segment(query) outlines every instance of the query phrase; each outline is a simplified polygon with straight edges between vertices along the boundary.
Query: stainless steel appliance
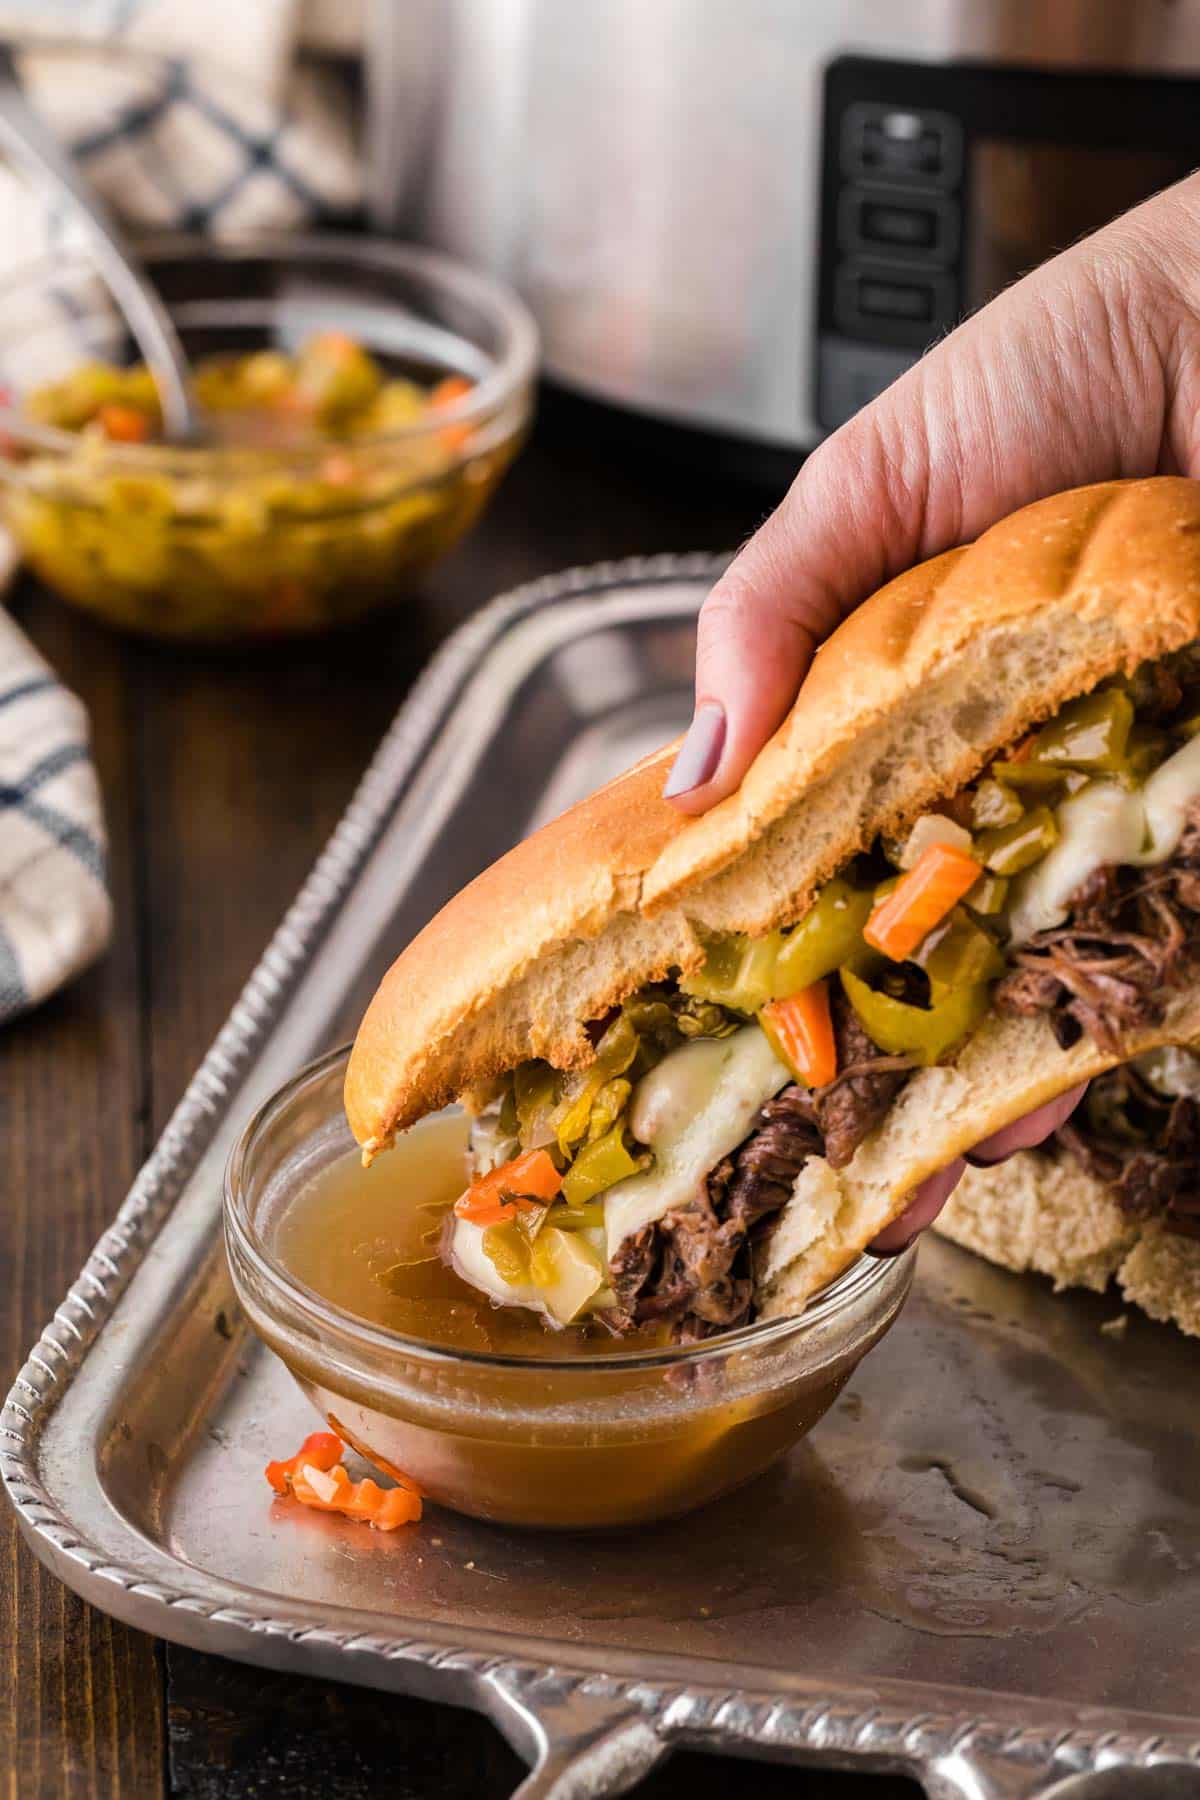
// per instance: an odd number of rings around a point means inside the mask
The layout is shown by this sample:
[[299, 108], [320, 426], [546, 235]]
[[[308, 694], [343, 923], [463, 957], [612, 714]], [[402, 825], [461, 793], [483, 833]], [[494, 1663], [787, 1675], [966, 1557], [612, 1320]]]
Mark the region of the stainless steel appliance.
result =
[[805, 448], [889, 382], [955, 321], [1042, 257], [1200, 163], [1200, 5], [1188, 0], [573, 0], [393, 0], [376, 9], [374, 222], [413, 234], [508, 278], [532, 305], [543, 331], [547, 372], [580, 391], [660, 416], [783, 446]]

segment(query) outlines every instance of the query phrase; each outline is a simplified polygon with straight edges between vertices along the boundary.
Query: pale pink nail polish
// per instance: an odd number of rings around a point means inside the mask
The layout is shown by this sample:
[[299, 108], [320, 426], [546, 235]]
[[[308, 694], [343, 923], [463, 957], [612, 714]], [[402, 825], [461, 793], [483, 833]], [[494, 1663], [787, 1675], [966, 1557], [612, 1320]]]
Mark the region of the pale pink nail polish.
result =
[[718, 767], [725, 742], [726, 722], [723, 708], [715, 703], [705, 703], [697, 709], [686, 736], [663, 788], [663, 797], [669, 799], [689, 792], [709, 781]]

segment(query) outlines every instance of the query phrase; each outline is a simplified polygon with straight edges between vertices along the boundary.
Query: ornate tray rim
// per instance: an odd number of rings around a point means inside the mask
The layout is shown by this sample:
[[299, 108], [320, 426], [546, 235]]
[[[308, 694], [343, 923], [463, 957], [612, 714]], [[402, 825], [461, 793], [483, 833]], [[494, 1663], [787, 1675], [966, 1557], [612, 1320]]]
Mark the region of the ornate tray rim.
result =
[[80, 1535], [41, 1480], [36, 1459], [40, 1434], [214, 1136], [238, 1085], [320, 943], [461, 685], [502, 633], [544, 607], [631, 587], [712, 582], [727, 558], [695, 553], [623, 559], [546, 575], [501, 596], [466, 621], [437, 652], [390, 726], [341, 820], [270, 941], [121, 1206], [16, 1377], [0, 1415], [0, 1476], [28, 1544], [58, 1576], [98, 1605], [162, 1636], [251, 1660], [472, 1705], [492, 1718], [534, 1768], [518, 1795], [568, 1800], [625, 1792], [676, 1745], [689, 1744], [814, 1764], [893, 1770], [917, 1777], [931, 1796], [978, 1800], [1039, 1794], [1085, 1800], [1093, 1773], [1168, 1765], [1200, 1771], [1200, 1723], [993, 1695], [990, 1714], [979, 1713], [977, 1693], [894, 1680], [825, 1687], [807, 1678], [768, 1678], [758, 1688], [600, 1672], [580, 1661], [515, 1659], [429, 1632], [417, 1637], [314, 1626], [311, 1605], [236, 1608], [187, 1587], [167, 1588], [114, 1561]]

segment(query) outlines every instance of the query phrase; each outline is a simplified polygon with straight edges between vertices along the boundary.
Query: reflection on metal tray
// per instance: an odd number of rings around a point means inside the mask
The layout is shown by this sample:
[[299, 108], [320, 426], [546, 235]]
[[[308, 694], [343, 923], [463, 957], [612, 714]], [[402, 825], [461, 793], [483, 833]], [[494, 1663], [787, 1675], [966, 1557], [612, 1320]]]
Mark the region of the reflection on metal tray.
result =
[[280, 929], [121, 1211], [18, 1378], [4, 1412], [3, 1473], [29, 1542], [52, 1569], [92, 1601], [151, 1632], [249, 1660], [447, 1699], [486, 1710], [535, 1767], [521, 1792], [560, 1799], [622, 1792], [676, 1744], [913, 1773], [938, 1797], [1169, 1795], [1200, 1792], [1200, 1453], [1192, 1394], [1196, 1347], [1137, 1316], [1122, 1340], [1099, 1332], [1114, 1303], [1011, 1278], [942, 1243], [924, 1246], [913, 1302], [812, 1440], [758, 1484], [686, 1521], [637, 1534], [575, 1540], [514, 1534], [433, 1511], [419, 1530], [384, 1540], [335, 1519], [272, 1507], [260, 1470], [310, 1425], [303, 1400], [237, 1316], [219, 1242], [219, 1182], [225, 1153], [246, 1112], [307, 1058], [347, 1033], [388, 959], [451, 892], [515, 838], [676, 731], [686, 717], [695, 610], [713, 568], [699, 559], [606, 567], [549, 580], [494, 604], [445, 648], [398, 719], [340, 828]]

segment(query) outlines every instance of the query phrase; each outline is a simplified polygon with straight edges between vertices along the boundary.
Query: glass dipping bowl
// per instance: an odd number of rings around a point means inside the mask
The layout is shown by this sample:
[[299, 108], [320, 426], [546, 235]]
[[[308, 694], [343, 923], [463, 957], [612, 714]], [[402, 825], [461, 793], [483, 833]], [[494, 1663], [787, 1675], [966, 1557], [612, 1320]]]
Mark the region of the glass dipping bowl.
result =
[[539, 1360], [447, 1349], [367, 1323], [323, 1299], [277, 1261], [271, 1242], [290, 1200], [317, 1172], [355, 1147], [341, 1108], [347, 1049], [310, 1065], [275, 1094], [249, 1123], [229, 1158], [225, 1190], [226, 1244], [235, 1288], [254, 1329], [282, 1359], [329, 1426], [382, 1471], [410, 1475], [429, 1499], [467, 1514], [511, 1525], [569, 1529], [616, 1528], [681, 1514], [733, 1489], [763, 1471], [817, 1424], [867, 1352], [892, 1324], [911, 1286], [916, 1249], [893, 1259], [861, 1258], [796, 1317], [767, 1319], [696, 1345], [580, 1359]]
[[36, 424], [23, 412], [22, 395], [90, 360], [122, 364], [137, 360], [125, 326], [85, 255], [67, 253], [10, 275], [0, 285], [0, 483], [5, 517], [29, 565], [64, 598], [120, 627], [155, 636], [218, 642], [306, 633], [354, 619], [380, 603], [402, 601], [405, 580], [440, 558], [477, 519], [524, 437], [531, 414], [537, 343], [535, 326], [522, 304], [498, 284], [431, 252], [358, 236], [212, 241], [182, 237], [153, 240], [140, 248], [191, 359], [272, 348], [293, 352], [308, 338], [330, 329], [351, 335], [394, 373], [428, 386], [450, 374], [475, 384], [455, 402], [371, 436], [315, 437], [298, 447], [111, 443]]

